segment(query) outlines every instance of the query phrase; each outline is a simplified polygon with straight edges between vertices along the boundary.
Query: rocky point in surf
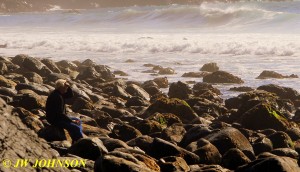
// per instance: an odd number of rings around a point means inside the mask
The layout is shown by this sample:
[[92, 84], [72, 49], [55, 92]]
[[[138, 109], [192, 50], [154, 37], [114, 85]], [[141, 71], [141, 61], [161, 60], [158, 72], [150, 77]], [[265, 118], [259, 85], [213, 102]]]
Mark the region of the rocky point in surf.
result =
[[[49, 59], [37, 58], [26, 55], [18, 55], [14, 57], [0, 57], [0, 64], [8, 66], [1, 69], [2, 74], [0, 78], [0, 98], [1, 122], [0, 126], [1, 138], [1, 157], [8, 159], [27, 158], [31, 159], [38, 158], [81, 158], [87, 160], [87, 165], [76, 170], [102, 172], [111, 171], [200, 171], [227, 171], [234, 170], [244, 172], [258, 169], [284, 171], [299, 171], [300, 135], [300, 121], [297, 117], [300, 105], [296, 103], [300, 98], [299, 93], [295, 90], [277, 85], [262, 86], [256, 90], [250, 90], [228, 99], [223, 100], [220, 96], [222, 92], [210, 84], [201, 82], [197, 83], [192, 87], [188, 84], [182, 81], [171, 83], [168, 93], [160, 90], [162, 86], [169, 86], [167, 78], [158, 78], [152, 81], [136, 82], [119, 78], [107, 67], [89, 60], [79, 61], [53, 61]], [[45, 105], [46, 97], [54, 88], [54, 81], [60, 78], [69, 79], [76, 96], [68, 103], [68, 114], [79, 117], [83, 122], [83, 133], [87, 136], [71, 146], [71, 138], [65, 130], [51, 126], [45, 118]], [[49, 171], [61, 171], [61, 169], [53, 168]], [[63, 168], [67, 172], [75, 169], [70, 168]], [[26, 170], [37, 170], [30, 167]], [[2, 165], [0, 169], [6, 171]]]

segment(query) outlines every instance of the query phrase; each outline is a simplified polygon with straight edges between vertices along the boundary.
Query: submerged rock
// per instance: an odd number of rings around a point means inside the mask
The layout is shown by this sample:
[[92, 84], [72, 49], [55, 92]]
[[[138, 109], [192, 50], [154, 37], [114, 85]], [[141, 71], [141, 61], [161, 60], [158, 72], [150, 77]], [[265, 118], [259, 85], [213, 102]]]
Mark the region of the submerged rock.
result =
[[298, 78], [298, 76], [293, 74], [289, 76], [285, 76], [274, 71], [268, 71], [266, 70], [262, 72], [256, 79], [262, 79], [275, 78], [279, 79], [288, 78]]
[[215, 71], [217, 72], [213, 72], [213, 73], [208, 75], [203, 78], [203, 82], [212, 83], [222, 83], [241, 84], [245, 82], [240, 78], [229, 73], [224, 71]]

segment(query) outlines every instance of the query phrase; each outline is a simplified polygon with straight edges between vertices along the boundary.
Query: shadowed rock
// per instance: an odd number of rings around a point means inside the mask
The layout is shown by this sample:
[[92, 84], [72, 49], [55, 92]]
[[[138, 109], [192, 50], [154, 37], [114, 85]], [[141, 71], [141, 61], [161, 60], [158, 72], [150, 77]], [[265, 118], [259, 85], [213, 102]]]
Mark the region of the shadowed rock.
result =
[[212, 83], [219, 83], [240, 84], [244, 83], [244, 81], [240, 78], [229, 73], [224, 71], [216, 71], [211, 74], [207, 75], [208, 76], [203, 77], [203, 82]]

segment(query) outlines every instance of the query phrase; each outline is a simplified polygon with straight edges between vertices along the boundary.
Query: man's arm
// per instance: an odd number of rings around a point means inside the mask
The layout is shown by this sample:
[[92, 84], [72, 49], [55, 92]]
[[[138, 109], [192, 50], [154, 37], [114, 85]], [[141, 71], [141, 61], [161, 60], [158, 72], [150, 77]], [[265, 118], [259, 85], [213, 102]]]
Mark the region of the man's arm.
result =
[[63, 95], [64, 98], [72, 98], [74, 95], [73, 91], [70, 86], [69, 86], [66, 93], [64, 94]]

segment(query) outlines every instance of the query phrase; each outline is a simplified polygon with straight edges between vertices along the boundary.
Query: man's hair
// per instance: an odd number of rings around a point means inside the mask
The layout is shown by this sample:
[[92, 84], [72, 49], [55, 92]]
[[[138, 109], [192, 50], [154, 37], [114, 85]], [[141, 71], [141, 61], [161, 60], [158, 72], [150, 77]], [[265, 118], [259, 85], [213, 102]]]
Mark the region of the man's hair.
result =
[[64, 86], [64, 85], [67, 81], [63, 79], [58, 79], [55, 83], [55, 89], [58, 89]]

